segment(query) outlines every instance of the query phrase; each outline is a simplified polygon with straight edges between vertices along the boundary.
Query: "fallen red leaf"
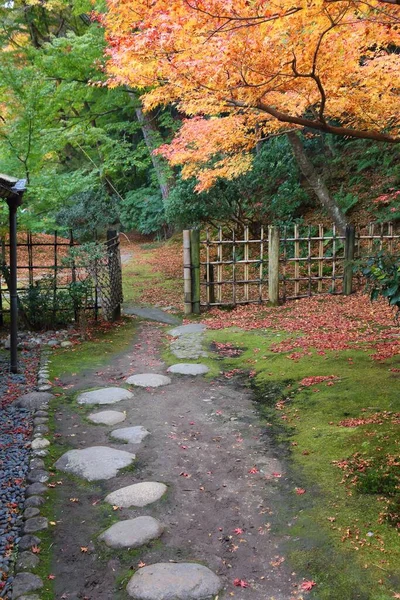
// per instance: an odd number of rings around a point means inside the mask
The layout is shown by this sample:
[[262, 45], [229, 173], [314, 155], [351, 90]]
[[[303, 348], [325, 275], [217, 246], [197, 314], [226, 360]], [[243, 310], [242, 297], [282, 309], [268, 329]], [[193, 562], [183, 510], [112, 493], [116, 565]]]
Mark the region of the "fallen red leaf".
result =
[[250, 587], [250, 584], [244, 580], [242, 579], [236, 578], [233, 583], [235, 587], [248, 588]]
[[304, 591], [310, 591], [316, 584], [314, 581], [310, 580], [306, 580], [300, 585], [300, 589]]

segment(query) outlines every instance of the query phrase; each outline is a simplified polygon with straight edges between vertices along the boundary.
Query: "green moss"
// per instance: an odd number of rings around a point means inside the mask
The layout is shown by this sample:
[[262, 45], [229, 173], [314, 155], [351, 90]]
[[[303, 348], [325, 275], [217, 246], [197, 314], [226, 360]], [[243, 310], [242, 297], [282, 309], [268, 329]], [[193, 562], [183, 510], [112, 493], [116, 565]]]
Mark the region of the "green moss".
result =
[[[270, 352], [271, 343], [284, 338], [271, 331], [244, 331], [228, 329], [207, 332], [207, 340], [231, 344], [244, 350], [240, 357], [217, 358], [221, 370], [239, 369], [256, 372], [251, 381], [262, 425], [280, 447], [280, 453], [289, 458], [287, 476], [279, 481], [281, 493], [286, 496], [286, 501], [277, 506], [272, 521], [274, 530], [285, 539], [287, 556], [298, 574], [318, 583], [308, 597], [320, 600], [370, 600], [389, 600], [400, 585], [400, 551], [397, 532], [385, 519], [385, 512], [395, 514], [397, 509], [396, 467], [387, 467], [386, 456], [399, 456], [399, 443], [396, 437], [397, 424], [389, 419], [380, 424], [367, 424], [356, 427], [338, 426], [342, 420], [372, 415], [377, 412], [400, 410], [396, 375], [389, 370], [395, 363], [395, 358], [382, 364], [375, 362], [363, 351], [330, 352], [323, 356], [314, 353], [295, 362], [284, 354]], [[345, 472], [334, 461], [350, 460], [356, 452], [361, 460], [371, 461], [371, 468], [353, 484], [341, 482]], [[309, 387], [298, 387], [302, 378], [335, 375], [340, 379], [331, 386], [325, 382]], [[305, 495], [296, 496], [296, 486], [306, 489]]]
[[79, 345], [73, 348], [61, 349], [57, 349], [53, 351], [49, 365], [51, 379], [58, 377], [77, 374], [88, 369], [98, 368], [108, 363], [112, 358], [128, 348], [132, 343], [133, 338], [136, 331], [136, 321], [132, 319], [128, 318], [122, 320], [119, 327], [115, 327], [104, 333], [99, 332], [93, 340], [83, 342]]

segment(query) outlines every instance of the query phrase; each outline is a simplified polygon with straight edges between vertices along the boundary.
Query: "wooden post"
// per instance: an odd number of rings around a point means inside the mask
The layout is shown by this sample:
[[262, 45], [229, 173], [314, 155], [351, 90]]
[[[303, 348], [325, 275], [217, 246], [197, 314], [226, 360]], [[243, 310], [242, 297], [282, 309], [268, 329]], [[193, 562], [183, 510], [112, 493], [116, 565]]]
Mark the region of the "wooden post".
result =
[[[109, 272], [110, 290], [115, 291], [115, 287], [117, 283], [118, 274], [117, 272], [116, 253], [119, 252], [118, 241], [118, 234], [116, 230], [107, 230], [107, 239], [106, 244], [108, 255], [108, 266]], [[111, 309], [110, 318], [112, 322], [121, 319], [121, 304], [119, 300], [118, 302], [114, 303]], [[112, 292], [111, 296], [114, 301]]]
[[192, 309], [193, 314], [200, 314], [200, 232], [197, 228], [190, 231], [190, 244], [191, 266], [191, 277]]
[[269, 269], [268, 290], [269, 302], [273, 305], [279, 305], [279, 256], [280, 234], [279, 226], [269, 226], [269, 254], [268, 258], [269, 264]]
[[183, 261], [184, 283], [184, 314], [187, 315], [192, 313], [192, 298], [191, 275], [191, 262], [190, 239], [190, 230], [183, 230]]
[[346, 229], [345, 244], [345, 262], [344, 266], [343, 287], [343, 295], [352, 295], [353, 264], [355, 247], [355, 227], [352, 225], [347, 225]]

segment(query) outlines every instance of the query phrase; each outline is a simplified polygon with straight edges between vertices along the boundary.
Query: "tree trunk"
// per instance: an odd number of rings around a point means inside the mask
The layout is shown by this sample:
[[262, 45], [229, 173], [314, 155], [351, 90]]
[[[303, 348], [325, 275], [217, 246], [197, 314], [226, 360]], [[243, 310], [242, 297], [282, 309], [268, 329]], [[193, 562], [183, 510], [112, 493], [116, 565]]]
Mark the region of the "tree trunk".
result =
[[157, 178], [164, 203], [167, 199], [173, 184], [173, 176], [171, 171], [163, 158], [157, 155], [154, 155], [154, 150], [158, 147], [159, 143], [158, 131], [153, 119], [144, 113], [140, 107], [136, 107], [135, 110], [138, 121], [141, 127], [145, 143], [148, 149]]
[[347, 222], [345, 216], [335, 201], [331, 196], [321, 176], [316, 171], [305, 152], [303, 145], [297, 133], [293, 131], [287, 134], [292, 150], [300, 169], [318, 198], [323, 207], [329, 214], [341, 235], [345, 235]]

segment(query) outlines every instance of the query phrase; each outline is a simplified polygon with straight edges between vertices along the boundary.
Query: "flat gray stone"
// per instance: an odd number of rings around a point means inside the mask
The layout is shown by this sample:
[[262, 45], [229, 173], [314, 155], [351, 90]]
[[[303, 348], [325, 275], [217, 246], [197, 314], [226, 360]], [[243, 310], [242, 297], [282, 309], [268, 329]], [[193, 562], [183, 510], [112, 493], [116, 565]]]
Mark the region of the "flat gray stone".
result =
[[34, 418], [33, 421], [34, 426], [45, 424], [49, 423], [48, 422], [48, 418], [46, 417], [36, 417], [38, 418]]
[[170, 350], [177, 358], [187, 360], [196, 360], [209, 355], [203, 348], [203, 333], [193, 333], [191, 334], [182, 335], [173, 339], [170, 343]]
[[220, 579], [209, 569], [202, 565], [191, 563], [160, 563], [140, 568], [133, 576], [127, 586], [127, 593], [136, 600], [210, 600], [215, 598], [222, 586]]
[[40, 513], [40, 512], [39, 508], [35, 507], [29, 507], [25, 509], [23, 515], [24, 518], [27, 519], [38, 516]]
[[39, 392], [46, 392], [52, 388], [52, 386], [47, 384], [48, 385], [40, 385], [38, 388]]
[[126, 414], [122, 412], [109, 410], [111, 411], [103, 411], [95, 413], [91, 413], [87, 418], [94, 423], [99, 424], [110, 425], [114, 425], [123, 421], [126, 419]]
[[34, 496], [42, 494], [48, 491], [48, 489], [46, 486], [39, 482], [35, 482], [26, 487], [25, 494], [28, 498], [30, 496]]
[[135, 315], [145, 319], [151, 320], [164, 323], [171, 325], [179, 324], [181, 321], [180, 319], [172, 315], [165, 314], [165, 312], [160, 309], [156, 307], [146, 307], [134, 305], [130, 305], [128, 306], [123, 306], [123, 313], [127, 315]]
[[131, 376], [126, 379], [126, 383], [137, 386], [142, 387], [158, 387], [169, 384], [171, 383], [171, 379], [164, 375], [153, 373], [144, 373]]
[[24, 505], [26, 508], [33, 507], [37, 507], [42, 505], [45, 501], [46, 500], [42, 497], [37, 495], [32, 495], [34, 496], [27, 497], [25, 501]]
[[31, 534], [40, 531], [46, 530], [48, 527], [48, 522], [47, 518], [38, 516], [39, 517], [34, 517], [26, 520], [24, 524], [23, 529], [24, 534]]
[[19, 550], [29, 550], [34, 546], [38, 545], [41, 543], [41, 539], [38, 537], [34, 535], [30, 534], [27, 534], [22, 536], [18, 544]]
[[41, 435], [46, 434], [49, 432], [49, 428], [47, 425], [43, 424], [40, 424], [34, 427], [34, 434], [38, 434], [40, 433]]
[[44, 449], [50, 445], [50, 441], [45, 438], [40, 437], [35, 439], [31, 442], [31, 446], [32, 450], [40, 450]]
[[43, 460], [39, 458], [32, 458], [29, 464], [31, 470], [39, 469], [43, 469], [45, 466], [45, 464]]
[[19, 553], [18, 558], [16, 563], [16, 567], [17, 571], [28, 571], [35, 568], [39, 563], [39, 557], [31, 552], [27, 551], [22, 551], [24, 552]]
[[138, 444], [150, 434], [150, 432], [142, 426], [136, 426], [132, 427], [129, 427], [117, 429], [111, 432], [111, 437], [117, 440], [123, 441], [134, 444]]
[[133, 395], [130, 391], [123, 388], [113, 387], [109, 387], [107, 388], [102, 388], [95, 390], [85, 392], [79, 395], [77, 399], [78, 404], [88, 405], [97, 404], [103, 405], [106, 404], [114, 404], [123, 400], [128, 400], [133, 398]]
[[150, 516], [141, 516], [136, 518], [122, 521], [114, 524], [102, 534], [99, 537], [100, 540], [105, 542], [106, 545], [112, 548], [137, 548], [151, 541], [160, 537], [164, 529], [161, 523], [156, 519]]
[[135, 455], [129, 452], [118, 450], [104, 446], [97, 446], [84, 449], [79, 449], [71, 450], [62, 455], [55, 464], [56, 468], [73, 474], [81, 477], [89, 481], [109, 479], [117, 475], [119, 469], [129, 466], [135, 458]]
[[24, 594], [17, 599], [20, 600], [40, 600], [40, 597], [36, 594], [32, 594], [26, 595]]
[[210, 370], [206, 365], [202, 364], [188, 363], [180, 363], [173, 365], [166, 370], [170, 373], [186, 375], [201, 375], [206, 373]]
[[40, 409], [43, 404], [47, 404], [54, 396], [53, 394], [45, 392], [31, 392], [22, 396], [15, 402], [15, 406], [31, 410], [36, 410]]
[[37, 483], [35, 482], [43, 483], [47, 482], [49, 479], [49, 473], [46, 471], [42, 469], [33, 469], [28, 473], [27, 477], [27, 481], [30, 483]]
[[13, 586], [12, 599], [16, 600], [22, 596], [29, 593], [29, 592], [38, 590], [43, 587], [43, 582], [38, 576], [31, 573], [23, 573], [23, 572], [16, 575], [13, 582]]
[[60, 348], [64, 348], [71, 347], [72, 346], [72, 342], [67, 340], [66, 341], [62, 341], [60, 345], [62, 347]]
[[105, 501], [110, 504], [126, 508], [133, 506], [139, 507], [143, 507], [160, 499], [164, 495], [167, 490], [167, 486], [165, 484], [157, 482], [141, 482], [122, 488], [111, 493], [106, 496]]
[[192, 323], [180, 326], [175, 328], [168, 331], [168, 334], [174, 337], [195, 333], [201, 333], [206, 330], [206, 326], [202, 324], [198, 323]]

